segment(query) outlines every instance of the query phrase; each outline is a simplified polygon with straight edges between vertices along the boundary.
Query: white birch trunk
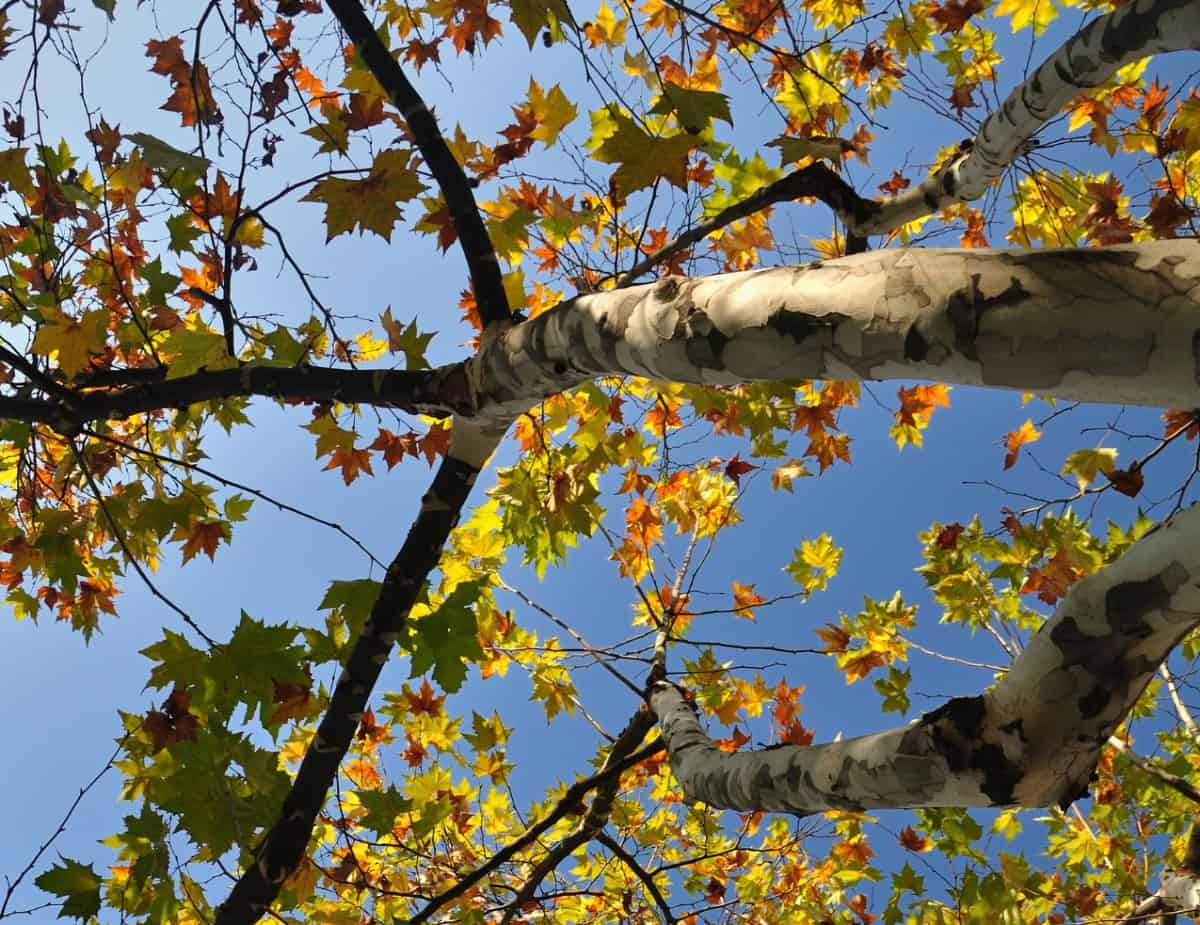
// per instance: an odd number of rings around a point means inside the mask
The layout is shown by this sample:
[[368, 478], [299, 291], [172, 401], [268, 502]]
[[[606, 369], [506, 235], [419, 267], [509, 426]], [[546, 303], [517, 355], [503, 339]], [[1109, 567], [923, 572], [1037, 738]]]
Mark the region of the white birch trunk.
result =
[[541, 399], [597, 377], [634, 375], [674, 382], [717, 384], [789, 379], [924, 380], [1027, 391], [1065, 399], [1178, 408], [1200, 407], [1200, 242], [1188, 239], [1100, 248], [1044, 250], [884, 249], [826, 262], [696, 278], [669, 277], [652, 284], [580, 296], [494, 337], [468, 365], [472, 396], [480, 422], [507, 423]]
[[879, 211], [860, 223], [845, 215], [850, 232], [863, 236], [884, 233], [951, 204], [979, 199], [1021, 153], [1029, 139], [1076, 96], [1110, 78], [1119, 68], [1154, 54], [1200, 48], [1200, 3], [1195, 0], [1137, 0], [1091, 22], [1044, 61], [1030, 77], [1012, 91], [999, 110], [990, 114], [963, 156], [921, 184], [881, 204]]
[[1173, 647], [1200, 621], [1200, 505], [1195, 505], [1135, 543], [1119, 560], [1076, 584], [998, 684], [980, 696], [954, 699], [908, 726], [842, 742], [809, 747], [783, 746], [739, 754], [725, 754], [712, 743], [677, 687], [661, 682], [652, 690], [651, 705], [658, 716], [673, 771], [687, 799], [741, 811], [776, 811], [806, 814], [828, 810], [946, 806], [1066, 806], [1084, 793], [1101, 749]]

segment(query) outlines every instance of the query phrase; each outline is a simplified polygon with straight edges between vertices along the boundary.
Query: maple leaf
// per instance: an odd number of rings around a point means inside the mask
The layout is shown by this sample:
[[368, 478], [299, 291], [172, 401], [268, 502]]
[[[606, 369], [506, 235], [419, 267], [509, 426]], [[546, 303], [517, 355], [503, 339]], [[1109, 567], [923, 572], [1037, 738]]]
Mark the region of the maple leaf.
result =
[[829, 653], [838, 653], [846, 651], [851, 640], [850, 634], [843, 628], [836, 625], [827, 623], [825, 628], [820, 628], [814, 631], [825, 642], [825, 651]]
[[355, 481], [361, 472], [373, 475], [370, 460], [369, 450], [365, 448], [361, 449], [338, 446], [332, 450], [330, 459], [324, 469], [328, 470], [340, 467], [345, 484], [349, 485]]
[[953, 523], [940, 529], [935, 539], [935, 545], [944, 550], [952, 550], [956, 548], [959, 536], [963, 533], [965, 528], [960, 523]]
[[308, 667], [305, 666], [306, 681], [290, 681], [282, 682], [272, 679], [273, 691], [273, 702], [277, 705], [267, 721], [268, 726], [279, 725], [289, 720], [305, 718], [309, 711], [311, 700], [311, 678]]
[[409, 710], [414, 716], [423, 714], [433, 716], [442, 712], [442, 705], [445, 700], [445, 695], [436, 696], [427, 679], [423, 679], [420, 689], [415, 693], [410, 691], [406, 688], [403, 695]]
[[740, 477], [748, 472], [756, 470], [759, 466], [747, 462], [740, 459], [740, 453], [736, 453], [724, 467], [724, 472], [735, 484], [740, 486]]
[[910, 826], [906, 826], [899, 834], [899, 844], [906, 850], [914, 852], [922, 852], [930, 850], [932, 846], [929, 840], [925, 837], [920, 835]]
[[341, 234], [358, 229], [360, 234], [369, 230], [390, 241], [394, 224], [403, 216], [398, 203], [411, 201], [426, 188], [410, 165], [411, 152], [407, 149], [393, 148], [380, 152], [375, 158], [367, 177], [361, 180], [349, 180], [338, 177], [328, 177], [317, 182], [300, 201], [321, 202], [326, 208], [327, 241]]
[[661, 178], [682, 189], [686, 189], [688, 156], [695, 143], [694, 137], [686, 133], [668, 136], [655, 136], [648, 133], [630, 117], [615, 109], [605, 111], [613, 130], [593, 149], [594, 160], [618, 166], [612, 177], [612, 185], [621, 198], [648, 186]]
[[1028, 420], [1016, 431], [1007, 433], [1004, 438], [1004, 445], [1007, 451], [1003, 466], [1005, 470], [1010, 469], [1016, 463], [1021, 447], [1040, 439], [1043, 434], [1034, 427], [1032, 420]]
[[1162, 417], [1165, 425], [1164, 437], [1170, 437], [1177, 436], [1180, 431], [1184, 433], [1187, 440], [1191, 441], [1200, 437], [1200, 409], [1191, 411], [1171, 410], [1163, 412]]
[[1027, 569], [1027, 578], [1021, 589], [1021, 593], [1030, 593], [1037, 592], [1038, 599], [1048, 604], [1054, 604], [1065, 595], [1069, 587], [1085, 574], [1072, 564], [1066, 551], [1059, 548], [1054, 556], [1041, 566]]
[[431, 467], [435, 459], [445, 455], [450, 446], [451, 434], [450, 426], [445, 422], [431, 425], [425, 435], [418, 439], [419, 450], [425, 457]]
[[172, 538], [177, 540], [185, 537], [182, 553], [182, 560], [185, 564], [197, 554], [202, 551], [213, 561], [217, 547], [222, 540], [227, 540], [227, 525], [220, 521], [196, 521], [183, 533], [184, 528], [180, 527]]
[[406, 325], [392, 318], [390, 305], [381, 317], [381, 323], [388, 335], [388, 350], [392, 352], [404, 352], [407, 369], [421, 369], [430, 368], [425, 356], [425, 352], [434, 335], [432, 332], [423, 334], [418, 332], [415, 319]]
[[49, 308], [41, 310], [45, 320], [38, 328], [32, 344], [32, 352], [44, 356], [57, 358], [58, 366], [64, 375], [70, 378], [88, 366], [92, 355], [102, 352], [107, 336], [107, 311], [99, 310], [85, 312], [79, 319], [72, 318], [57, 308]]
[[970, 17], [984, 10], [985, 6], [984, 0], [946, 0], [946, 2], [937, 5], [931, 12], [931, 17], [938, 25], [938, 32], [942, 34], [960, 32]]
[[1106, 476], [1116, 491], [1130, 497], [1138, 496], [1144, 485], [1144, 476], [1140, 465], [1135, 463], [1128, 469], [1114, 469], [1107, 473]]
[[732, 585], [734, 598], [734, 615], [745, 619], [754, 620], [754, 607], [766, 603], [766, 600], [754, 592], [753, 585], [744, 585], [734, 581]]
[[419, 454], [417, 443], [417, 433], [410, 431], [402, 435], [397, 435], [386, 429], [381, 427], [375, 440], [368, 449], [382, 452], [389, 471], [402, 460], [405, 455], [417, 458]]
[[731, 737], [715, 740], [715, 743], [722, 752], [731, 753], [738, 751], [744, 745], [750, 741], [750, 736], [743, 733], [737, 725], [732, 730]]

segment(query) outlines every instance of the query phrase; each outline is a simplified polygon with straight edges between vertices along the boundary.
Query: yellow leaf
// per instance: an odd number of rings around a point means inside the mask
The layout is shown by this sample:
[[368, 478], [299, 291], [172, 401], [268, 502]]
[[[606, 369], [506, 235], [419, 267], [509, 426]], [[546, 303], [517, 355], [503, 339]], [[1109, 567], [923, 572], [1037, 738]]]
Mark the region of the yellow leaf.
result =
[[1057, 18], [1056, 4], [1051, 0], [1001, 0], [993, 15], [999, 17], [1007, 15], [1011, 17], [1011, 27], [1014, 34], [1031, 25], [1035, 35], [1041, 35], [1052, 21]]
[[87, 312], [79, 319], [70, 318], [58, 308], [44, 309], [42, 314], [48, 319], [38, 329], [31, 348], [35, 354], [50, 358], [57, 355], [58, 365], [63, 374], [70, 377], [87, 366], [91, 355], [102, 352], [106, 338], [107, 311], [99, 310]]

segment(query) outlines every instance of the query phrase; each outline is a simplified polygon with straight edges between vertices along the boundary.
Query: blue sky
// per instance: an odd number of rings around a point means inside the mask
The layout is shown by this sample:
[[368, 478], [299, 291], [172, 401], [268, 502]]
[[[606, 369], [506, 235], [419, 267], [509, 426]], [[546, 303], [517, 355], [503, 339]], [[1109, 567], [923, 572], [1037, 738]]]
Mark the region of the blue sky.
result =
[[[923, 450], [898, 451], [888, 436], [896, 384], [875, 384], [842, 423], [853, 439], [854, 464], [796, 484], [794, 494], [771, 493], [766, 476], [749, 481], [744, 523], [719, 542], [697, 586], [727, 594], [730, 581], [753, 582], [764, 597], [793, 589], [782, 569], [800, 541], [827, 531], [845, 551], [841, 571], [826, 594], [762, 610], [753, 625], [711, 616], [696, 623], [698, 637], [802, 647], [820, 644], [813, 631], [842, 612], [857, 613], [864, 596], [887, 599], [897, 590], [923, 608], [915, 640], [935, 648], [994, 662], [1002, 657], [993, 643], [937, 624], [938, 613], [913, 570], [921, 562], [917, 533], [936, 521], [966, 521], [978, 511], [995, 527], [1001, 506], [1018, 504], [991, 488], [963, 484], [966, 480], [1001, 479], [1009, 490], [1042, 490], [1050, 479], [1033, 461], [1056, 473], [1067, 451], [1110, 441], [1103, 431], [1080, 436], [1080, 428], [1112, 420], [1115, 409], [1083, 409], [1058, 422], [1011, 475], [1001, 474], [1002, 434], [1050, 412], [1040, 401], [1023, 408], [1018, 395], [954, 389], [952, 409], [936, 413]], [[89, 646], [63, 624], [0, 621], [0, 702], [9, 706], [0, 722], [0, 779], [9, 784], [8, 833], [0, 843], [0, 874], [15, 875], [54, 826], [79, 789], [106, 761], [120, 730], [116, 711], [145, 712], [162, 697], [143, 690], [149, 663], [136, 653], [179, 622], [130, 575], [124, 582], [119, 619], [107, 619]], [[362, 553], [332, 531], [260, 504], [212, 564], [202, 557], [179, 570], [170, 556], [155, 580], [217, 639], [228, 633], [242, 609], [258, 619], [304, 623], [319, 619], [315, 608], [330, 580], [364, 577], [370, 568]], [[344, 526], [386, 561], [403, 538], [429, 477], [425, 463], [412, 460], [348, 487], [314, 460], [312, 436], [299, 428], [309, 411], [257, 403], [254, 429], [210, 436], [210, 468]], [[433, 363], [461, 358], [467, 333], [450, 325], [466, 275], [457, 248], [443, 256], [398, 229], [390, 245], [376, 238], [343, 237], [326, 246], [317, 205], [288, 205], [278, 220], [289, 228], [310, 228], [291, 239], [301, 263], [323, 277], [320, 289], [340, 311], [375, 319], [388, 305], [399, 319], [422, 318], [422, 329], [448, 326], [432, 343]], [[487, 139], [510, 120], [506, 100], [518, 100], [532, 70], [544, 85], [558, 81], [582, 98], [580, 119], [567, 134], [579, 142], [586, 137], [585, 107], [598, 105], [569, 50], [527, 48], [517, 35], [499, 54], [447, 65], [447, 82], [427, 69], [418, 83], [443, 118]], [[513, 675], [502, 687], [469, 685], [449, 703], [459, 713], [496, 708], [515, 730], [509, 756], [518, 765], [514, 781], [523, 800], [538, 797], [546, 784], [585, 769], [598, 737], [581, 717], [560, 719], [549, 733], [539, 705], [528, 703], [528, 681]], [[599, 542], [584, 545], [543, 581], [512, 563], [504, 576], [597, 643], [625, 636], [633, 597]], [[151, 15], [121, 0], [117, 22], [89, 80], [89, 93], [109, 122], [187, 145], [173, 114], [158, 112], [167, 84], [146, 71], [141, 24]], [[737, 665], [758, 666], [768, 681], [807, 685], [802, 720], [821, 740], [877, 730], [897, 720], [879, 715], [877, 694], [863, 682], [850, 688], [825, 659], [730, 654]], [[869, 168], [854, 166], [851, 178], [869, 192], [902, 163], [928, 163], [939, 147], [963, 137], [938, 119], [884, 115]], [[108, 853], [97, 845], [134, 806], [116, 802], [117, 774], [111, 773], [87, 797], [39, 870], [59, 852], [103, 865]], [[914, 655], [914, 709], [929, 710], [947, 696], [975, 692], [988, 683], [986, 673]], [[239, 301], [257, 309], [293, 312], [305, 302], [297, 284], [269, 257], [239, 280]], [[618, 731], [637, 703], [594, 667], [575, 673], [584, 704], [609, 731]], [[77, 83], [64, 69], [48, 66], [44, 79], [54, 90], [46, 121], [49, 138], [78, 132]], [[261, 199], [308, 170], [306, 138], [286, 141], [279, 170], [254, 190]], [[825, 238], [831, 225], [823, 208], [780, 208], [777, 226]], [[737, 122], [734, 137], [749, 148], [780, 133], [766, 112]], [[1118, 497], [1101, 503], [1096, 517], [1128, 522], [1136, 515], [1137, 502]], [[559, 634], [545, 620], [500, 593], [499, 601], [542, 636]], [[1002, 96], [1018, 78], [1025, 33], [1001, 73]], [[1160, 433], [1156, 413], [1130, 412], [1122, 420], [1129, 429]], [[96, 43], [103, 25], [98, 14], [78, 36], [81, 48]], [[1150, 487], [1177, 484], [1164, 471], [1185, 462], [1165, 460]], [[15, 905], [34, 905], [43, 898], [28, 882]], [[409, 672], [397, 659], [385, 679], [397, 687]], [[711, 451], [727, 457], [747, 447], [727, 440]], [[908, 814], [890, 813], [883, 818], [892, 830], [908, 825]], [[528, 167], [550, 173], [563, 162], [551, 156]], [[399, 775], [404, 764], [396, 755], [389, 767]], [[512, 460], [507, 446], [497, 462]]]

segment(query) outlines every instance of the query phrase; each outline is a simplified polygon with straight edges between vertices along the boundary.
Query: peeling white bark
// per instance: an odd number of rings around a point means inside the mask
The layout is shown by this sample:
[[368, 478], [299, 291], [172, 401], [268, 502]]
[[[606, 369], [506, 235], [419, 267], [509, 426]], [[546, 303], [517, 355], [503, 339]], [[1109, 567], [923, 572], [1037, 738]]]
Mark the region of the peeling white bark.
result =
[[470, 362], [470, 380], [480, 421], [508, 422], [543, 398], [597, 377], [635, 375], [675, 382], [714, 384], [796, 379], [923, 380], [1021, 390], [1073, 400], [1183, 408], [1200, 407], [1200, 242], [1186, 239], [1104, 248], [1037, 250], [886, 249], [825, 262], [697, 278], [669, 277], [652, 284], [578, 297], [497, 336]]
[[1200, 619], [1200, 505], [1195, 505], [1135, 543], [1118, 561], [1075, 585], [997, 685], [978, 697], [956, 698], [912, 724], [865, 737], [812, 747], [786, 746], [728, 755], [713, 744], [678, 688], [662, 682], [652, 690], [651, 705], [658, 715], [673, 771], [687, 799], [741, 811], [778, 811], [805, 814], [834, 809], [1016, 805], [1031, 807], [1067, 805], [1084, 794], [1101, 749], [1172, 648]]
[[1120, 68], [1148, 56], [1168, 52], [1200, 48], [1200, 5], [1194, 0], [1137, 0], [1093, 21], [1052, 54], [1024, 83], [1016, 87], [998, 110], [989, 115], [964, 155], [922, 183], [881, 204], [880, 211], [860, 223], [847, 216], [848, 230], [861, 236], [883, 233], [957, 202], [968, 202], [983, 196], [989, 187], [1025, 149], [1028, 140], [1073, 98], [1110, 78]]

